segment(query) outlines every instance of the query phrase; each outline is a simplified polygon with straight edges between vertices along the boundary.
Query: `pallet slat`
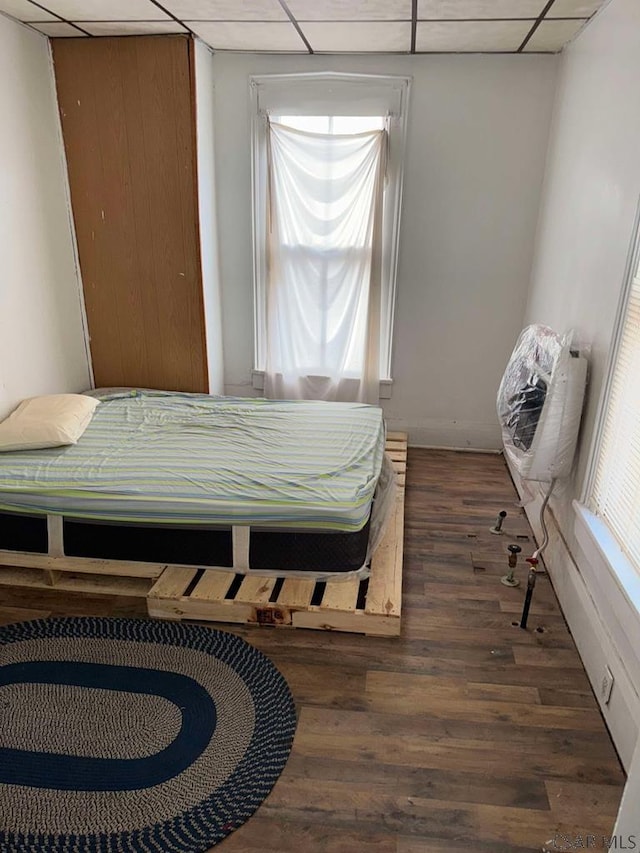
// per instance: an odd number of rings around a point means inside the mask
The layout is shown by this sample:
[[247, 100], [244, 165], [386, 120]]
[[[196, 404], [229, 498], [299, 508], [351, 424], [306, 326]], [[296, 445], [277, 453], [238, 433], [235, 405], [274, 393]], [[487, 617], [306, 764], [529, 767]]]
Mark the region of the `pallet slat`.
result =
[[171, 566], [168, 566], [165, 570], [162, 575], [153, 587], [149, 594], [151, 597], [168, 598], [174, 598], [182, 596], [197, 574], [197, 568], [189, 569]]
[[396, 502], [395, 513], [389, 523], [383, 539], [373, 556], [371, 570], [371, 574], [365, 608], [365, 613], [400, 617], [401, 610], [403, 547], [404, 513], [404, 499], [399, 496]]
[[253, 576], [248, 576], [244, 578], [235, 598], [238, 601], [261, 604], [268, 603], [276, 582], [276, 578]]
[[27, 552], [19, 552], [0, 550], [0, 566], [33, 568], [59, 572], [68, 572], [88, 574], [148, 578], [153, 579], [159, 577], [167, 567], [166, 563], [162, 564], [80, 557], [52, 556]]
[[407, 449], [406, 442], [401, 440], [397, 440], [391, 441], [387, 440], [385, 447], [386, 452], [390, 454], [398, 453], [402, 453], [406, 456]]
[[363, 611], [326, 611], [313, 608], [294, 612], [292, 618], [292, 627], [330, 631], [339, 631], [364, 634], [371, 636], [386, 637], [397, 637], [400, 633], [400, 618], [396, 616], [388, 617], [368, 614]]
[[311, 580], [292, 578], [287, 578], [284, 582], [280, 593], [278, 597], [278, 604], [285, 607], [298, 608], [305, 608], [309, 606], [315, 587], [315, 581]]
[[391, 448], [387, 444], [386, 451], [387, 455], [391, 458], [392, 461], [406, 462], [407, 452], [406, 446], [399, 448], [395, 449]]
[[217, 601], [213, 600], [197, 599], [190, 596], [176, 599], [147, 597], [148, 615], [154, 618], [164, 618], [174, 620], [182, 620], [182, 619], [243, 624], [255, 624], [255, 608], [252, 604], [223, 599]]
[[205, 570], [203, 575], [196, 585], [191, 595], [194, 600], [213, 600], [224, 599], [235, 576], [234, 572], [227, 572], [212, 570]]
[[0, 586], [44, 590], [53, 590], [65, 592], [81, 593], [87, 595], [103, 595], [146, 598], [149, 592], [149, 579], [110, 575], [82, 575], [69, 572], [62, 573], [53, 587], [43, 572], [38, 569], [6, 567], [0, 571]]
[[360, 584], [359, 579], [353, 579], [348, 581], [335, 581], [327, 583], [321, 604], [318, 606], [322, 610], [335, 610], [355, 612]]

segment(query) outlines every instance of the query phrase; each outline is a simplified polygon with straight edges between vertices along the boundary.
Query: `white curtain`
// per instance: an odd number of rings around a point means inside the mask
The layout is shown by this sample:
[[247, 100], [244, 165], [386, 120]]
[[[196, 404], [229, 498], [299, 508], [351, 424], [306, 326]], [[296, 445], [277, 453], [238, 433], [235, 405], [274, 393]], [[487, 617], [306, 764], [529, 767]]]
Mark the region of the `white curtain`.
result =
[[267, 236], [266, 355], [265, 392], [269, 397], [378, 402], [383, 189], [386, 160], [386, 131], [380, 130], [348, 135], [309, 133], [270, 122], [268, 135], [269, 211], [269, 232]]

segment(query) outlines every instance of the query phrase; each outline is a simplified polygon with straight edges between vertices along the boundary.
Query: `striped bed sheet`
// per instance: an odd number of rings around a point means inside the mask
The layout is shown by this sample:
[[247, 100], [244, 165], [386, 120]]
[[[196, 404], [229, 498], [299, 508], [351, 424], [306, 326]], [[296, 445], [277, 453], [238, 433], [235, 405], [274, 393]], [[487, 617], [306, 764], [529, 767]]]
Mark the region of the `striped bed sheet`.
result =
[[101, 401], [87, 430], [76, 445], [52, 449], [0, 454], [0, 510], [34, 514], [50, 513], [117, 523], [189, 525], [250, 525], [261, 528], [298, 529], [355, 532], [362, 529], [367, 522], [384, 455], [384, 428], [381, 409], [364, 404], [309, 401], [280, 401], [134, 390], [94, 395]]

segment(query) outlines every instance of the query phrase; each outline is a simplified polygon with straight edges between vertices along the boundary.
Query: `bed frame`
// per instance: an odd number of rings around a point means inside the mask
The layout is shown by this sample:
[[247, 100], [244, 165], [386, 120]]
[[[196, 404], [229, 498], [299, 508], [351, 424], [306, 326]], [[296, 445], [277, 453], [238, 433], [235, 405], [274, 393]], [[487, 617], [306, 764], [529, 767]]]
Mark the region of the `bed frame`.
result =
[[201, 566], [66, 556], [63, 545], [63, 519], [59, 516], [47, 515], [47, 553], [40, 554], [22, 551], [0, 550], [0, 586], [126, 596], [146, 596], [149, 616], [177, 620], [182, 619], [337, 630], [384, 636], [397, 636], [400, 632], [405, 483], [407, 438], [405, 433], [388, 433], [386, 447], [399, 479], [394, 511], [385, 535], [372, 560], [370, 578], [363, 581], [352, 579], [318, 582], [312, 579], [252, 574], [248, 569], [249, 528], [242, 526], [232, 528], [233, 567], [215, 568]]

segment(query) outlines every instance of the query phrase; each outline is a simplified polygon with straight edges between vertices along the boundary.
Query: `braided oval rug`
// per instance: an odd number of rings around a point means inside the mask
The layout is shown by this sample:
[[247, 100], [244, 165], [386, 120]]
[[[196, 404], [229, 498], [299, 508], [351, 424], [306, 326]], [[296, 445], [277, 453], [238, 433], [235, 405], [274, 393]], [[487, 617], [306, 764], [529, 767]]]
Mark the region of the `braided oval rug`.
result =
[[237, 636], [204, 627], [136, 619], [64, 618], [14, 624], [0, 628], [0, 852], [7, 853], [139, 853], [150, 851], [196, 853], [207, 850], [247, 820], [269, 793], [288, 759], [296, 724], [295, 708], [286, 681], [266, 657]]

